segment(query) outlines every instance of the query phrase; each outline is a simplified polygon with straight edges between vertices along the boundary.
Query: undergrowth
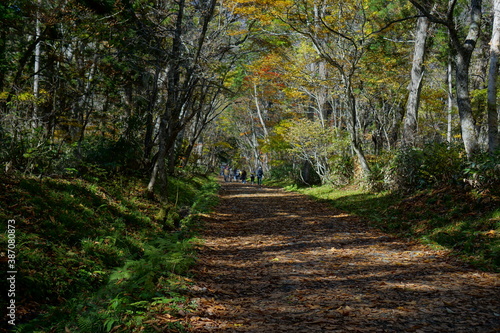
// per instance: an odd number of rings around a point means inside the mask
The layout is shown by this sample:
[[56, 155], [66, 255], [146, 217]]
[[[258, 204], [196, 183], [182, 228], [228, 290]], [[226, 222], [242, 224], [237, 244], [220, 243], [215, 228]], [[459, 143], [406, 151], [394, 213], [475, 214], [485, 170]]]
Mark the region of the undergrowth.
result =
[[[150, 200], [144, 191], [146, 185], [138, 178], [118, 176], [98, 184], [88, 180], [39, 178], [1, 179], [7, 189], [0, 196], [0, 218], [4, 221], [16, 219], [17, 262], [16, 299], [17, 305], [16, 332], [154, 332], [157, 314], [175, 316], [181, 311], [187, 312], [193, 306], [182, 294], [189, 281], [187, 272], [195, 260], [196, 232], [200, 225], [197, 214], [205, 211], [215, 204], [217, 187], [214, 181], [201, 177], [172, 180], [171, 204], [166, 209], [168, 214], [159, 218], [160, 207], [157, 202]], [[170, 326], [179, 331], [184, 330], [175, 320], [163, 325], [162, 329], [168, 330]], [[7, 235], [3, 232], [0, 237], [0, 248], [7, 249]], [[7, 291], [6, 279], [2, 276], [0, 287]]]
[[398, 234], [405, 237], [417, 239], [432, 246], [448, 249], [453, 253], [478, 268], [490, 271], [500, 272], [500, 198], [487, 192], [479, 192], [472, 190], [466, 191], [460, 188], [447, 187], [436, 189], [428, 189], [406, 196], [396, 193], [387, 192], [373, 193], [356, 189], [336, 189], [326, 186], [307, 188], [288, 187], [289, 190], [296, 190], [322, 201], [330, 203], [337, 208], [364, 218], [377, 227], [387, 232]]

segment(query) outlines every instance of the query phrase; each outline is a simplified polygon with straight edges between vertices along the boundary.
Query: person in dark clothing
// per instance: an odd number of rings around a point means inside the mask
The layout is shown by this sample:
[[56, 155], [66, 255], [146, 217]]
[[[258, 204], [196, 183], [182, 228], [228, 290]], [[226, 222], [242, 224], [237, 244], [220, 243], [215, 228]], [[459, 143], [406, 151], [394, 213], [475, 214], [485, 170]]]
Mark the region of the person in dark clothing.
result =
[[244, 170], [242, 170], [240, 176], [240, 178], [243, 184], [246, 184], [247, 172]]
[[262, 167], [259, 167], [256, 172], [257, 180], [258, 185], [262, 185], [263, 172]]

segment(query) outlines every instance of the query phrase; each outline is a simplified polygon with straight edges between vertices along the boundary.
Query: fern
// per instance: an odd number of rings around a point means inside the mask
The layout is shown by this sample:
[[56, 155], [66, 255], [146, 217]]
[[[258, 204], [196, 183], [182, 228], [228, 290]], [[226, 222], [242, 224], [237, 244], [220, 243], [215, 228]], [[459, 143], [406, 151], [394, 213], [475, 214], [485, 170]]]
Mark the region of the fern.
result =
[[91, 333], [95, 332], [94, 326], [94, 322], [93, 318], [84, 316], [79, 316], [77, 319], [77, 324], [80, 332], [84, 333], [88, 332]]
[[119, 322], [116, 318], [112, 317], [111, 318], [107, 318], [104, 322], [104, 327], [106, 332], [110, 332]]

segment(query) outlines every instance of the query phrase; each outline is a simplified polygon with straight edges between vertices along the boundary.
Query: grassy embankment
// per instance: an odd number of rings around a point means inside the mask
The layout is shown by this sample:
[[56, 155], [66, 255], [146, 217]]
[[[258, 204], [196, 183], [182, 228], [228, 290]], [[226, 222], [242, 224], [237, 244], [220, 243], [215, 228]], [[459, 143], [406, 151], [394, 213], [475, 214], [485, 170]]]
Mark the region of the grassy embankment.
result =
[[340, 209], [364, 218], [377, 227], [387, 232], [418, 240], [439, 248], [450, 250], [452, 255], [458, 256], [477, 267], [486, 270], [500, 272], [500, 198], [494, 195], [448, 188], [421, 191], [416, 194], [405, 197], [400, 194], [388, 193], [369, 193], [365, 191], [349, 189], [337, 189], [327, 186], [298, 189], [294, 187], [289, 188], [311, 196], [319, 200], [325, 201]]
[[[16, 219], [16, 287], [14, 299], [17, 307], [15, 332], [116, 332], [153, 331], [160, 315], [167, 316], [188, 310], [195, 304], [190, 304], [183, 291], [189, 283], [188, 270], [195, 261], [196, 231], [201, 224], [196, 215], [205, 211], [216, 202], [217, 186], [213, 180], [201, 177], [171, 181], [171, 206], [161, 209], [158, 202], [148, 199], [144, 191], [145, 185], [139, 178], [117, 177], [113, 179], [42, 179], [20, 177], [0, 180], [6, 188], [0, 194], [0, 220]], [[2, 232], [0, 238], [3, 275], [6, 271], [7, 233]], [[162, 324], [162, 329], [183, 329], [175, 320], [168, 325]], [[1, 290], [7, 290], [6, 278], [2, 275]], [[5, 328], [13, 328], [4, 321], [0, 326]], [[0, 306], [7, 306], [3, 296]]]

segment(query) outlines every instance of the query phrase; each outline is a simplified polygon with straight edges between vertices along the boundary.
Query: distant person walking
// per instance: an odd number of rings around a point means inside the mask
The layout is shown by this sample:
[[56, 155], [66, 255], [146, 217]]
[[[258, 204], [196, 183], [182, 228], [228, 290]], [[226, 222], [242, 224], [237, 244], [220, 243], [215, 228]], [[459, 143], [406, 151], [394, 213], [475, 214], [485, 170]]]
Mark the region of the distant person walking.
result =
[[257, 179], [257, 183], [258, 185], [262, 185], [263, 172], [262, 167], [259, 167], [256, 172]]
[[224, 181], [227, 182], [230, 180], [230, 169], [227, 167], [225, 167], [223, 171]]
[[255, 182], [255, 174], [252, 172], [250, 176], [250, 180], [251, 184], [254, 184]]
[[246, 184], [247, 174], [248, 173], [244, 170], [242, 170], [240, 176], [240, 178], [243, 184]]

